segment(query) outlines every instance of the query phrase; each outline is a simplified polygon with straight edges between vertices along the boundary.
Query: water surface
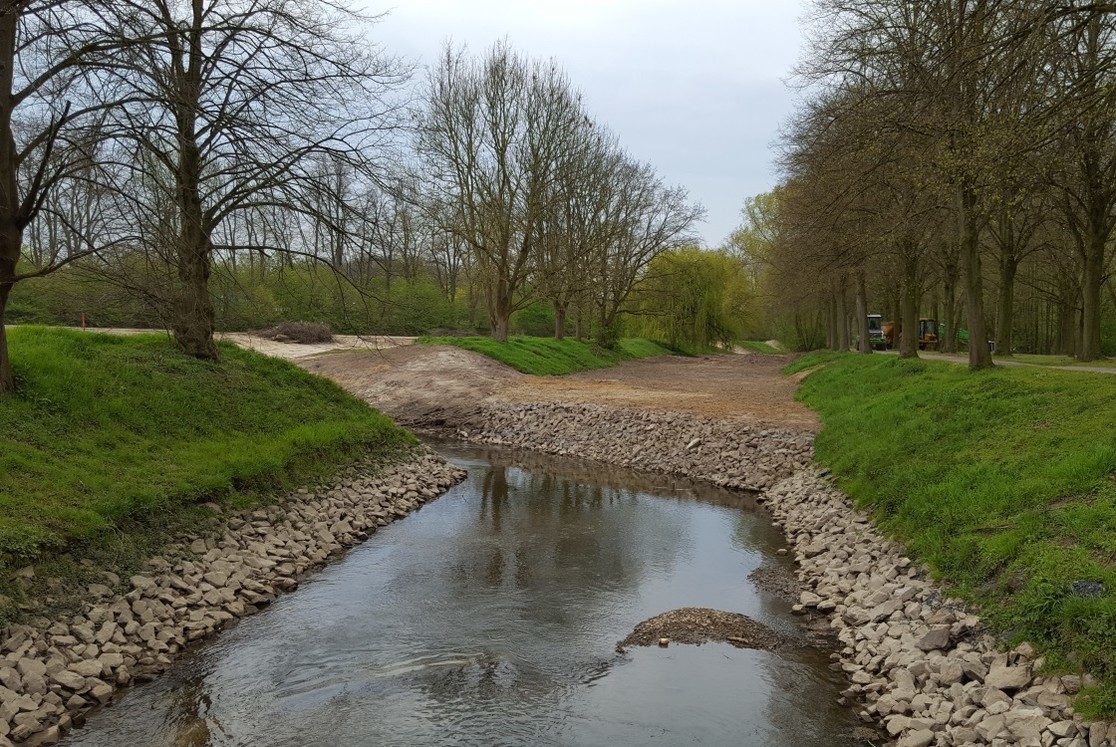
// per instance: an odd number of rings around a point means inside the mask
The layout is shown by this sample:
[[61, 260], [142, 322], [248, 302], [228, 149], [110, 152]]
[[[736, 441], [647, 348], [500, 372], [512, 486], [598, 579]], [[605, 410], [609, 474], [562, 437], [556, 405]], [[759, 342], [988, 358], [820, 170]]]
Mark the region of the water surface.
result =
[[469, 479], [420, 511], [379, 531], [373, 539], [306, 581], [299, 590], [184, 657], [170, 672], [93, 716], [64, 743], [89, 746], [304, 747], [310, 745], [751, 745], [803, 747], [851, 744], [852, 713], [835, 705], [842, 681], [826, 667], [826, 654], [806, 647], [777, 655], [718, 644], [615, 651], [615, 644], [644, 619], [681, 606], [700, 606], [740, 612], [787, 632], [801, 636], [787, 603], [757, 588], [747, 577], [758, 566], [790, 562], [774, 555], [781, 537], [745, 496], [687, 482], [521, 453], [442, 445], [444, 455], [469, 470]]

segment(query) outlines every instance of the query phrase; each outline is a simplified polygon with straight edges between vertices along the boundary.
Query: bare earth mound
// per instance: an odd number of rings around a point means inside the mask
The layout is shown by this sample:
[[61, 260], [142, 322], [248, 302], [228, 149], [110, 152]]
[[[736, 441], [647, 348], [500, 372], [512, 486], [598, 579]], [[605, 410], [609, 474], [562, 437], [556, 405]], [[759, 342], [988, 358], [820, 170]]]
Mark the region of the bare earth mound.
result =
[[704, 357], [659, 357], [625, 362], [616, 367], [559, 377], [524, 377], [500, 393], [500, 400], [516, 403], [552, 402], [571, 403], [589, 402], [638, 410], [686, 412], [712, 418], [741, 417], [751, 422], [806, 431], [817, 430], [817, 420], [813, 412], [793, 399], [798, 383], [780, 372], [791, 358], [784, 356], [722, 354]]
[[356, 396], [363, 399], [402, 425], [440, 425], [447, 421], [456, 421], [468, 414], [485, 398], [525, 377], [518, 372], [481, 354], [450, 346], [409, 345], [386, 349], [336, 353], [297, 360], [297, 364], [310, 371], [332, 379]]
[[661, 638], [668, 638], [673, 643], [701, 644], [709, 642], [726, 642], [738, 648], [747, 648], [773, 651], [789, 643], [790, 639], [744, 615], [707, 608], [688, 608], [673, 610], [651, 618], [637, 625], [631, 634], [617, 645], [617, 651], [623, 653], [628, 647], [657, 645]]
[[[535, 404], [572, 404], [591, 403], [634, 410], [687, 413], [715, 419], [738, 418], [754, 424], [808, 432], [819, 427], [814, 413], [793, 399], [798, 382], [781, 372], [789, 356], [725, 354], [691, 358], [667, 356], [623, 362], [616, 367], [556, 377], [527, 376], [483, 355], [451, 346], [405, 345], [374, 350], [345, 350], [297, 358], [294, 362], [308, 370], [330, 378], [403, 425], [416, 428], [441, 428], [465, 423], [482, 403]], [[282, 345], [288, 349], [314, 346]]]

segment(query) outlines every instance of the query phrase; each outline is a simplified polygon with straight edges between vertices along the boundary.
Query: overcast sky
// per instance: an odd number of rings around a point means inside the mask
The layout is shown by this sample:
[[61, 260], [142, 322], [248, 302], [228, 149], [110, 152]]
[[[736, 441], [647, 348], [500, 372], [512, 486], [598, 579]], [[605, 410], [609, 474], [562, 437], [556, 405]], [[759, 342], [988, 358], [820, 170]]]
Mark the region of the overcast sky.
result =
[[583, 95], [592, 116], [615, 132], [633, 156], [652, 163], [669, 183], [684, 186], [708, 211], [707, 221], [698, 228], [707, 245], [717, 247], [740, 222], [739, 212], [745, 197], [769, 190], [775, 183], [771, 145], [792, 106], [793, 96], [783, 83], [800, 54], [802, 0], [381, 0], [357, 0], [370, 12], [391, 11], [372, 33], [387, 51], [427, 65], [434, 63], [445, 39], [467, 44], [471, 53], [480, 54], [506, 35], [515, 49], [536, 58], [556, 58]]

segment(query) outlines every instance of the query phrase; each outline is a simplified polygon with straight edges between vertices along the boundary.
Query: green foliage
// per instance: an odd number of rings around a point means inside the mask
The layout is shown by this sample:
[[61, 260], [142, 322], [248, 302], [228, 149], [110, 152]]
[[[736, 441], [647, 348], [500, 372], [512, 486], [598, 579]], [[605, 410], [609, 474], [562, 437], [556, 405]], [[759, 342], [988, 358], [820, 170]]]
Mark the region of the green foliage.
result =
[[690, 247], [661, 253], [652, 261], [645, 278], [636, 286], [631, 321], [636, 334], [658, 340], [690, 352], [702, 352], [717, 348], [729, 348], [749, 331], [749, 318], [755, 315], [754, 288], [742, 262], [727, 252], [712, 252]]
[[559, 340], [551, 338], [512, 336], [506, 343], [485, 337], [419, 337], [419, 344], [451, 345], [483, 354], [524, 373], [535, 375], [561, 375], [587, 370], [611, 367], [623, 360], [672, 354], [669, 350], [649, 340], [625, 339], [619, 341], [618, 350], [614, 351], [572, 339]]
[[510, 320], [509, 329], [514, 334], [541, 337], [553, 335], [555, 328], [555, 320], [553, 308], [549, 303], [537, 301], [529, 304], [524, 308], [514, 313]]
[[796, 352], [808, 352], [819, 348], [825, 343], [825, 333], [820, 314], [807, 312], [791, 311], [776, 315], [773, 325], [776, 338], [789, 350]]
[[[390, 283], [381, 275], [361, 282], [358, 288], [317, 263], [300, 262], [290, 266], [251, 266], [242, 262], [235, 267], [228, 263], [219, 263], [210, 279], [210, 292], [214, 301], [218, 328], [226, 331], [257, 330], [273, 327], [282, 322], [296, 320], [325, 323], [340, 334], [421, 334], [436, 329], [462, 329], [468, 313], [463, 304], [448, 299], [432, 278], [420, 275], [411, 280], [394, 277]], [[77, 326], [85, 312], [89, 326], [159, 328], [165, 323], [160, 317], [158, 281], [149, 277], [138, 284], [148, 287], [149, 297], [72, 269], [63, 269], [46, 277], [17, 284], [9, 303], [8, 318], [12, 324], [42, 324]]]
[[371, 450], [391, 449], [412, 441], [409, 435], [335, 385], [285, 362], [220, 343], [221, 361], [213, 364], [180, 355], [164, 335], [116, 336], [23, 326], [8, 332], [19, 390], [0, 402], [0, 563], [20, 562], [75, 541], [98, 541], [124, 523], [154, 520], [185, 505], [208, 500], [229, 500], [237, 494], [271, 491], [326, 472]]
[[609, 323], [603, 323], [599, 321], [594, 321], [592, 325], [593, 334], [593, 338], [599, 346], [607, 350], [616, 351], [619, 344], [623, 338], [622, 335], [623, 321], [619, 318], [613, 318]]
[[82, 275], [70, 269], [63, 269], [46, 276], [18, 283], [14, 286], [6, 313], [9, 324], [44, 324], [70, 326], [80, 326], [83, 313], [89, 326], [130, 328], [137, 327], [149, 328], [162, 326], [156, 310], [145, 303], [125, 288]]
[[[1112, 402], [1116, 400], [1116, 377], [1025, 367], [972, 372], [953, 364], [832, 353], [803, 357], [790, 368], [794, 371], [830, 363], [807, 376], [799, 393], [802, 400], [819, 412], [825, 425], [816, 442], [817, 459], [834, 470], [846, 491], [971, 601], [982, 604], [999, 629], [1018, 639], [1029, 639], [1040, 645], [1055, 666], [1088, 668], [1103, 680], [1103, 687], [1077, 705], [1087, 712], [1113, 714], [1116, 665], [1116, 433], [1112, 428]], [[1104, 592], [1093, 596], [1074, 593], [1075, 582], [1100, 582]]]

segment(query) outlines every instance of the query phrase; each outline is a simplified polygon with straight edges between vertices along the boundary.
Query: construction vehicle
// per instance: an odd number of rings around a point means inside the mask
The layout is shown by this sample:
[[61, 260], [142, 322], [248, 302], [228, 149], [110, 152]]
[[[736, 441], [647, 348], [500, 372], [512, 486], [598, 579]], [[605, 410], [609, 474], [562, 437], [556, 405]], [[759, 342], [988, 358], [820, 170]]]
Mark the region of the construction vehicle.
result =
[[936, 319], [928, 318], [923, 318], [919, 320], [918, 333], [918, 346], [920, 350], [932, 349], [936, 349], [939, 341], [938, 332], [938, 324]]
[[874, 349], [881, 350], [887, 348], [887, 343], [884, 332], [882, 314], [870, 314], [867, 316], [868, 328], [868, 337], [870, 345]]
[[[919, 350], [936, 349], [939, 341], [938, 334], [938, 324], [936, 320], [931, 318], [921, 318], [918, 323], [918, 331], [917, 342]], [[891, 349], [898, 346], [900, 332], [900, 325], [892, 321], [882, 321], [880, 325], [883, 342], [882, 348]], [[880, 318], [880, 315], [869, 315], [869, 326], [871, 331], [872, 316]], [[875, 348], [875, 340], [872, 344]]]

